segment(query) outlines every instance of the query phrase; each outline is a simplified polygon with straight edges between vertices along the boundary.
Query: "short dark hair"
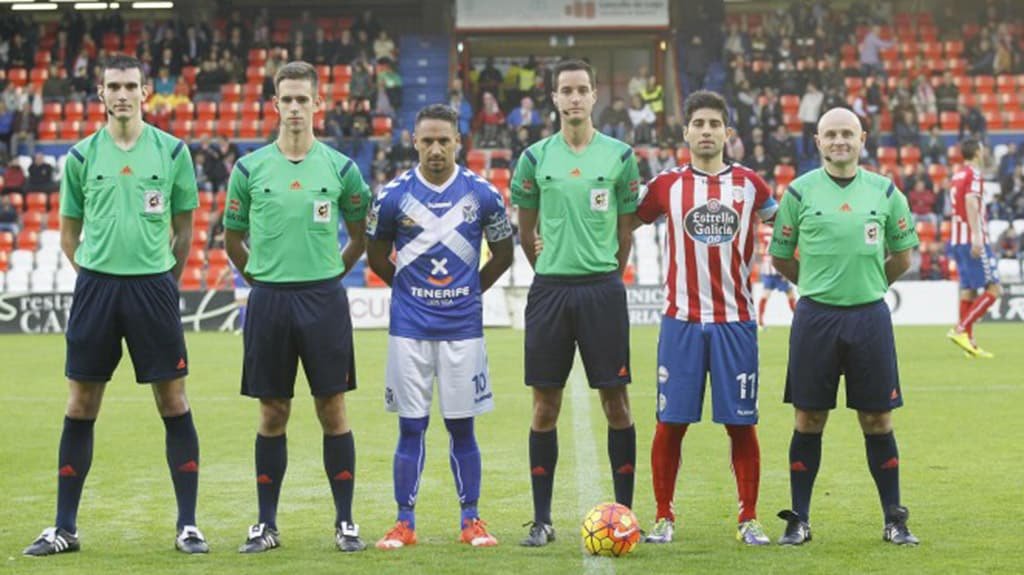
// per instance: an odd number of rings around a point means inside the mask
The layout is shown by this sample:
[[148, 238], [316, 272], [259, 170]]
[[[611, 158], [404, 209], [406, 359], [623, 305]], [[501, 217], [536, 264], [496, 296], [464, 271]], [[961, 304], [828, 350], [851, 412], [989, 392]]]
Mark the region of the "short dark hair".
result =
[[315, 67], [309, 63], [304, 61], [292, 61], [279, 68], [276, 73], [274, 79], [275, 92], [279, 87], [281, 80], [306, 80], [310, 81], [315, 95], [318, 91], [319, 81], [319, 76]]
[[445, 121], [451, 124], [455, 129], [457, 134], [459, 118], [458, 112], [451, 107], [445, 104], [431, 104], [421, 109], [416, 116], [414, 125], [418, 126], [422, 120], [431, 119]]
[[728, 125], [728, 108], [725, 99], [719, 94], [715, 92], [706, 90], [699, 90], [690, 94], [684, 102], [684, 125], [688, 125], [696, 111], [703, 109], [713, 109], [721, 112], [724, 124]]
[[967, 137], [960, 142], [960, 146], [961, 154], [965, 160], [974, 160], [979, 152], [980, 150], [980, 143], [978, 139], [973, 137]]
[[140, 73], [140, 82], [143, 86], [146, 82], [146, 76], [145, 69], [142, 62], [136, 57], [124, 54], [113, 54], [105, 59], [102, 63], [101, 81], [107, 70], [127, 70], [138, 69]]
[[562, 72], [577, 71], [581, 70], [587, 73], [590, 84], [592, 88], [595, 86], [595, 73], [593, 67], [588, 63], [579, 59], [566, 59], [558, 62], [553, 69], [553, 77], [555, 81], [555, 87], [557, 90], [559, 77]]

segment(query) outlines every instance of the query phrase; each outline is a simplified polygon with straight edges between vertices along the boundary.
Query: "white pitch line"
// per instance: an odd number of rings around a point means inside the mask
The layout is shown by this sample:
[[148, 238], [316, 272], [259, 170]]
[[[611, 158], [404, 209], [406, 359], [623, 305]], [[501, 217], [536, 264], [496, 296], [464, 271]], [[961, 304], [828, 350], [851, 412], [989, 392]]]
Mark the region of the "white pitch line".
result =
[[[594, 506], [601, 502], [601, 495], [596, 478], [601, 476], [595, 445], [596, 438], [602, 434], [593, 433], [590, 406], [591, 392], [583, 374], [583, 366], [577, 362], [570, 376], [568, 383], [572, 405], [577, 499], [577, 520], [581, 521], [585, 514]], [[611, 559], [590, 555], [583, 549], [583, 572], [587, 574], [601, 574], [614, 575], [615, 569]], [[574, 536], [578, 533], [574, 524], [570, 533]]]

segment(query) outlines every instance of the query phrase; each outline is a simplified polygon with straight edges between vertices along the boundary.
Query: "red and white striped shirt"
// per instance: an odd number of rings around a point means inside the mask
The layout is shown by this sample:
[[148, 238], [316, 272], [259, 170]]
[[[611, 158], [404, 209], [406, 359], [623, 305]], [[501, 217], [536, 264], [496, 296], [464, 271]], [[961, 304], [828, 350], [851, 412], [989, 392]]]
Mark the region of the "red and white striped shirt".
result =
[[777, 275], [780, 273], [774, 268], [772, 258], [769, 251], [773, 233], [773, 227], [767, 224], [761, 224], [758, 228], [760, 265], [759, 270], [761, 277]]
[[751, 295], [750, 274], [756, 231], [755, 210], [762, 221], [771, 219], [778, 207], [767, 184], [753, 171], [738, 164], [730, 164], [717, 174], [705, 174], [688, 164], [662, 172], [651, 180], [637, 210], [637, 216], [649, 224], [663, 214], [667, 215], [668, 272], [666, 277], [667, 297], [664, 315], [684, 321], [706, 323], [751, 321], [754, 307]]
[[951, 180], [950, 197], [952, 210], [951, 219], [951, 234], [950, 241], [952, 245], [971, 245], [972, 222], [969, 221], [966, 203], [968, 197], [977, 198], [982, 226], [982, 242], [988, 243], [987, 225], [985, 219], [982, 190], [983, 181], [980, 172], [974, 167], [968, 165], [957, 172]]

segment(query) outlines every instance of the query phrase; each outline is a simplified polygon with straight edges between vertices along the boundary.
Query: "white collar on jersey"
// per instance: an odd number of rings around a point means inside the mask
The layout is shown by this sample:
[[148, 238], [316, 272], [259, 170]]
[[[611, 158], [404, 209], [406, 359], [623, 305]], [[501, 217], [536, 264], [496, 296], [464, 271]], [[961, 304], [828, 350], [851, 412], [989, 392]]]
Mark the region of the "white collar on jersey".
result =
[[418, 163], [414, 170], [414, 172], [416, 177], [422, 185], [439, 194], [444, 192], [454, 181], [458, 176], [461, 171], [461, 168], [457, 163], [451, 177], [443, 184], [439, 186], [433, 184], [426, 180], [420, 169], [420, 165]]
[[721, 176], [729, 172], [733, 169], [734, 165], [731, 163], [727, 163], [721, 170], [716, 173], [707, 173], [700, 170], [694, 167], [692, 163], [686, 165], [688, 165], [691, 171], [698, 175], [706, 177], [716, 177]]

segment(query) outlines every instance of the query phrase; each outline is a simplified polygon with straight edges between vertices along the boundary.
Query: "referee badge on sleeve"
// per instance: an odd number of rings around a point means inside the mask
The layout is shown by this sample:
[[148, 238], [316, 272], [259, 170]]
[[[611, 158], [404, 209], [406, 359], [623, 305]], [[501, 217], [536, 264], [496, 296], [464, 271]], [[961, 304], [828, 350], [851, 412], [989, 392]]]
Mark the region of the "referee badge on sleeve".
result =
[[144, 213], [149, 214], [163, 214], [165, 211], [165, 203], [163, 193], [158, 190], [146, 190], [144, 194]]
[[870, 245], [877, 245], [879, 240], [879, 226], [877, 222], [867, 222], [865, 225], [864, 234], [865, 244]]
[[331, 218], [331, 202], [326, 200], [315, 200], [313, 206], [313, 221], [316, 223], [329, 223]]

